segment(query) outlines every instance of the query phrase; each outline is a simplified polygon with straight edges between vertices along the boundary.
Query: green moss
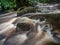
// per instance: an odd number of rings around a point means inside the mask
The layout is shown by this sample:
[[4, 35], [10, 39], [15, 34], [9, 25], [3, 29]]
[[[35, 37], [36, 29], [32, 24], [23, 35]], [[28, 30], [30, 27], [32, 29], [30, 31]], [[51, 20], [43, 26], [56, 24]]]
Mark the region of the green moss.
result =
[[18, 12], [18, 16], [20, 16], [27, 13], [31, 13], [36, 11], [34, 7], [24, 7], [21, 11], [19, 8]]

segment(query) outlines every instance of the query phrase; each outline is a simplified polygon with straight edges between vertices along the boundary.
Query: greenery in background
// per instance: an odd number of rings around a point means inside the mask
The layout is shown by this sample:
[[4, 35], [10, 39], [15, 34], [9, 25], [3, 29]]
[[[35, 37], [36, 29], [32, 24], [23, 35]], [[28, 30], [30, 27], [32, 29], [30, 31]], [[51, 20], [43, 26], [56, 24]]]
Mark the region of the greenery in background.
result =
[[26, 6], [26, 7], [31, 6], [33, 6], [35, 2], [43, 2], [44, 3], [48, 1], [46, 0], [16, 0], [17, 8], [20, 8]]
[[49, 0], [16, 0], [17, 8], [19, 8], [25, 6], [34, 6], [32, 5], [36, 2], [40, 2], [44, 3], [48, 1]]
[[3, 10], [16, 8], [16, 0], [0, 0], [0, 10]]
[[16, 0], [17, 8], [25, 7], [26, 6], [27, 7], [32, 5], [27, 1], [29, 0]]
[[[16, 8], [16, 4], [17, 4], [17, 8], [24, 7], [25, 6], [29, 6], [33, 5], [33, 3], [37, 2], [35, 1], [43, 3], [49, 2], [53, 2], [54, 0], [0, 0], [0, 10], [3, 9], [3, 10], [6, 9], [11, 9]], [[55, 1], [59, 3], [60, 1], [60, 0], [55, 0]]]

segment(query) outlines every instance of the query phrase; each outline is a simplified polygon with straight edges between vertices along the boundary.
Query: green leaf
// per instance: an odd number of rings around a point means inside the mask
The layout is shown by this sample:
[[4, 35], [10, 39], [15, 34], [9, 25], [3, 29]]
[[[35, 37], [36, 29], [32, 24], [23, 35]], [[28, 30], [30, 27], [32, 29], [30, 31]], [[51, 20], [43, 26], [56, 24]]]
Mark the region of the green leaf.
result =
[[9, 6], [9, 8], [14, 8], [16, 5], [16, 0], [0, 0], [0, 6], [2, 9], [2, 5], [6, 10]]

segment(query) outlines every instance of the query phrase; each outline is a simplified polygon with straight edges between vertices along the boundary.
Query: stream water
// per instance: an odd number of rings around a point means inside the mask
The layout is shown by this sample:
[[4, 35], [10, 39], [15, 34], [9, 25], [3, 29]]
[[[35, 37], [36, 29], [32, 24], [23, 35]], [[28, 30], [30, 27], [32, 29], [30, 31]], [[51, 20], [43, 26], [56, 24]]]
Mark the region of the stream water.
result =
[[36, 13], [48, 13], [56, 11], [57, 12], [59, 10], [58, 7], [59, 4], [46, 4], [48, 3], [45, 4], [37, 2], [34, 2], [37, 4], [34, 4], [34, 6], [36, 9]]
[[[33, 6], [36, 8], [36, 13], [30, 13], [25, 15], [31, 15], [29, 16], [34, 15], [40, 14], [38, 15], [42, 14], [45, 14], [53, 12], [55, 13], [58, 12], [60, 13], [60, 11], [57, 7], [58, 5], [57, 4], [51, 5], [47, 4], [43, 4], [38, 2], [36, 5]], [[10, 16], [4, 16], [6, 17], [3, 16], [4, 19], [2, 20], [9, 18], [9, 17], [13, 17], [17, 15], [15, 12], [14, 14], [13, 14]], [[45, 23], [41, 25], [44, 27], [45, 25]], [[5, 26], [2, 27], [1, 25], [0, 28], [3, 28]], [[1, 41], [0, 40], [0, 45], [1, 45]], [[40, 18], [39, 16], [39, 18], [37, 17], [39, 20]], [[45, 27], [44, 29], [46, 30]], [[45, 19], [45, 18], [44, 17], [44, 19]], [[4, 23], [4, 25], [5, 25], [5, 24]], [[43, 29], [42, 28], [42, 30], [43, 30]], [[51, 33], [51, 35], [52, 35], [52, 34]], [[59, 36], [59, 38], [60, 38], [60, 37]]]

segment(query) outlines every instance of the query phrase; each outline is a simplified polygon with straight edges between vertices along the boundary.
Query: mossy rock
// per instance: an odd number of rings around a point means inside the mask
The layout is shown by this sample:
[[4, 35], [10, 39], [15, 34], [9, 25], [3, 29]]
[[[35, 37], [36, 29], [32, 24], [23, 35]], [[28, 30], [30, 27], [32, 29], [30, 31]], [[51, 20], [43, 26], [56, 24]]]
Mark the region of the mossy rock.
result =
[[21, 10], [19, 8], [18, 13], [18, 14], [16, 15], [21, 16], [24, 14], [29, 13], [33, 13], [31, 12], [35, 13], [36, 11], [34, 7], [26, 7]]

